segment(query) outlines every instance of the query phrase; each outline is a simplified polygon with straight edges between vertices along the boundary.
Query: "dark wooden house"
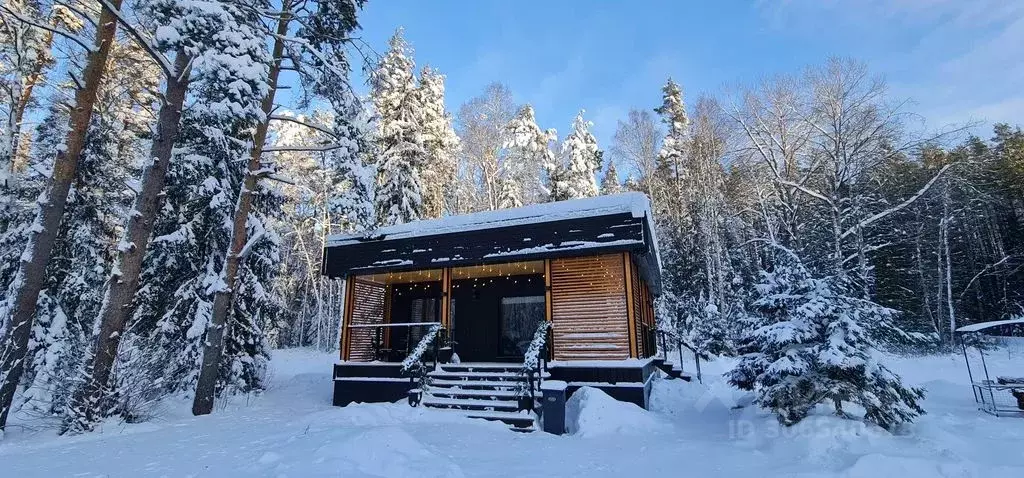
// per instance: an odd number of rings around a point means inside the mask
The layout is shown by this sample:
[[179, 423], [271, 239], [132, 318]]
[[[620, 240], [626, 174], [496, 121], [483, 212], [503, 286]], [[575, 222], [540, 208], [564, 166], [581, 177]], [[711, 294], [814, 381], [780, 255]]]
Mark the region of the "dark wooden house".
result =
[[580, 386], [595, 386], [620, 399], [646, 406], [655, 350], [653, 298], [660, 293], [660, 269], [649, 203], [644, 194], [627, 193], [421, 221], [383, 228], [365, 234], [330, 237], [326, 248], [322, 274], [347, 281], [339, 363], [335, 367], [334, 404], [396, 400], [411, 393], [426, 406], [467, 410], [470, 415], [515, 422], [527, 391], [533, 400], [540, 380], [564, 382], [568, 394]]

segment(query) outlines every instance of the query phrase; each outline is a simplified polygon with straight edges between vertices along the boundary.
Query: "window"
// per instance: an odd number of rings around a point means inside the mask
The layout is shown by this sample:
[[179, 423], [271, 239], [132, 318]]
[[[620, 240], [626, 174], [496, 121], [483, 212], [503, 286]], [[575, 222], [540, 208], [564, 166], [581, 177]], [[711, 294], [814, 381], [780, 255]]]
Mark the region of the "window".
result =
[[502, 323], [501, 332], [500, 355], [506, 357], [515, 357], [522, 356], [526, 351], [540, 322], [545, 320], [545, 296], [505, 297], [501, 299], [501, 309]]

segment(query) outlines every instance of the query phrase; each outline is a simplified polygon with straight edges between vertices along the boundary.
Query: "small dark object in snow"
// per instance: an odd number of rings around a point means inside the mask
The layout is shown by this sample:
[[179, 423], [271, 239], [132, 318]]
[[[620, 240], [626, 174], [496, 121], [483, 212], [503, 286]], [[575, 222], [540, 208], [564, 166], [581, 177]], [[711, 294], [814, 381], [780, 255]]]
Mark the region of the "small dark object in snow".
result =
[[[1024, 388], [1024, 378], [1018, 377], [998, 377], [997, 382], [1002, 385], [1021, 384]], [[1017, 401], [1017, 407], [1022, 410], [1024, 410], [1024, 389], [1020, 390], [1013, 389], [1011, 393]]]

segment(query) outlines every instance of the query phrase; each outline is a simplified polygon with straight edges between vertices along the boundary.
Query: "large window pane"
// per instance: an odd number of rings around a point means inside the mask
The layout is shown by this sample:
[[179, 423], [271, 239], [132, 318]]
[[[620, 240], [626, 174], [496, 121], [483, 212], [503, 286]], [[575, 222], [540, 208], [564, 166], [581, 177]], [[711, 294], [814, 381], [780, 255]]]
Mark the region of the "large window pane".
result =
[[527, 349], [535, 331], [540, 322], [545, 319], [545, 296], [526, 296], [524, 297], [506, 297], [501, 299], [502, 335], [500, 350], [502, 356], [522, 356]]

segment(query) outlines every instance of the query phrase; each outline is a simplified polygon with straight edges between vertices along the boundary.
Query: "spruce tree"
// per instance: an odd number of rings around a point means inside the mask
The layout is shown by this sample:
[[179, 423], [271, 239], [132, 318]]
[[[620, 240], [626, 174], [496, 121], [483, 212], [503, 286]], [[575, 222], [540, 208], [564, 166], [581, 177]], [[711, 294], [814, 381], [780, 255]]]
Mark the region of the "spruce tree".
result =
[[554, 129], [541, 130], [537, 124], [532, 106], [526, 104], [505, 127], [505, 138], [503, 146], [508, 151], [501, 164], [501, 171], [498, 177], [498, 208], [518, 207], [533, 201], [540, 190], [539, 172], [546, 167], [554, 167], [557, 158], [549, 145], [558, 138]]
[[444, 102], [445, 94], [444, 86], [445, 76], [428, 67], [424, 67], [420, 75], [418, 93], [422, 106], [422, 127], [426, 156], [423, 164], [421, 177], [423, 190], [423, 217], [428, 218], [438, 218], [448, 211], [446, 196], [450, 188], [450, 183], [456, 172], [459, 141], [452, 126], [452, 118], [445, 108]]
[[847, 286], [835, 277], [814, 277], [795, 254], [779, 246], [774, 269], [762, 273], [762, 281], [757, 285], [752, 314], [744, 323], [745, 333], [740, 344], [740, 363], [728, 374], [731, 384], [756, 393], [755, 403], [774, 412], [782, 424], [793, 425], [807, 417], [818, 404], [825, 403], [832, 405], [836, 414], [843, 417], [853, 417], [844, 407], [845, 402], [864, 408], [863, 420], [891, 430], [925, 412], [917, 403], [925, 396], [922, 389], [904, 386], [898, 376], [882, 364], [871, 334], [881, 329], [891, 328], [894, 311], [869, 301], [849, 295], [846, 291]]
[[599, 192], [595, 174], [601, 170], [603, 152], [599, 149], [596, 139], [589, 129], [594, 125], [583, 118], [584, 113], [582, 109], [574, 119], [570, 133], [563, 142], [562, 149], [564, 165], [562, 170], [555, 169], [555, 177], [561, 181], [561, 190], [556, 200], [592, 197], [597, 196]]
[[377, 148], [380, 158], [378, 164], [378, 189], [376, 197], [376, 207], [379, 220], [382, 225], [398, 224], [418, 220], [423, 216], [423, 190], [421, 174], [427, 155], [422, 123], [424, 114], [421, 93], [416, 85], [411, 49], [403, 38], [403, 30], [399, 28], [389, 42], [389, 50], [381, 60], [371, 75], [371, 89], [370, 96], [376, 110], [378, 127]]
[[654, 204], [660, 204], [662, 209], [655, 212], [663, 220], [675, 223], [670, 226], [679, 229], [684, 227], [681, 223], [684, 209], [685, 193], [682, 182], [687, 172], [685, 167], [686, 151], [689, 140], [689, 131], [690, 123], [683, 97], [682, 89], [670, 77], [662, 89], [662, 105], [654, 110], [662, 117], [662, 121], [668, 128], [657, 157], [657, 166], [654, 173], [657, 177], [656, 181], [663, 186], [662, 197], [656, 199]]
[[623, 191], [623, 187], [619, 180], [614, 161], [609, 161], [609, 164], [601, 183], [601, 194], [603, 195], [616, 194]]

